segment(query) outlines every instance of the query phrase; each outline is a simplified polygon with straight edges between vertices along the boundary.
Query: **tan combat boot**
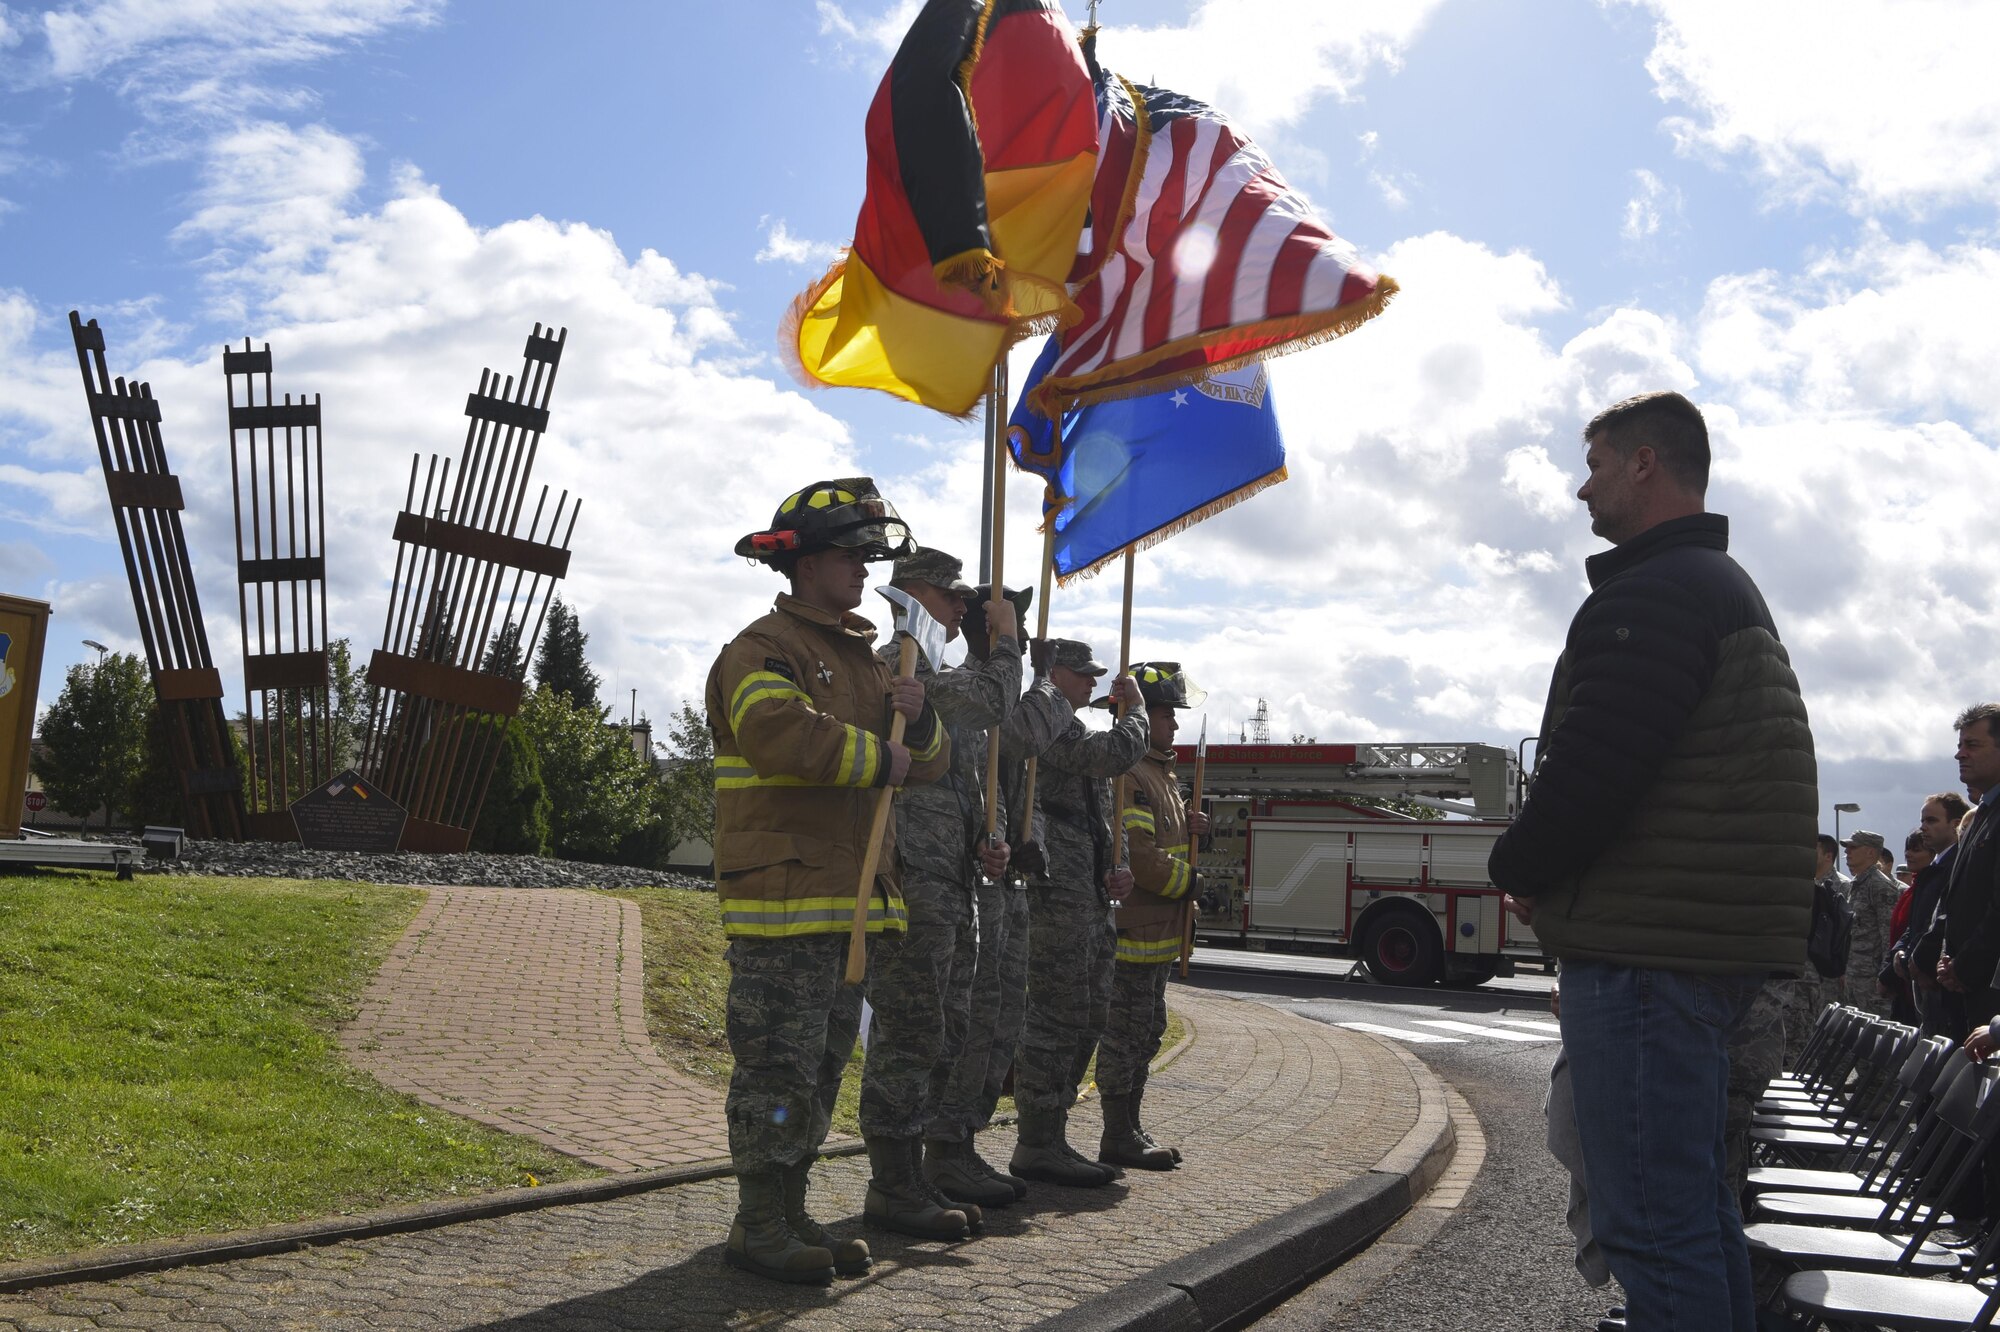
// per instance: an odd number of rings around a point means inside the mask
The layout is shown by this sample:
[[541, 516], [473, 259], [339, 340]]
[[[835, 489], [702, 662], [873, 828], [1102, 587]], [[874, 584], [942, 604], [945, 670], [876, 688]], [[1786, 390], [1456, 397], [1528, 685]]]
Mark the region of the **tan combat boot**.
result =
[[807, 1245], [826, 1249], [831, 1255], [834, 1271], [841, 1276], [865, 1276], [872, 1268], [872, 1258], [868, 1244], [860, 1238], [841, 1240], [832, 1236], [807, 1212], [805, 1203], [811, 1159], [786, 1169], [782, 1172], [785, 1220], [792, 1233]]
[[1112, 1175], [1102, 1167], [1085, 1161], [1064, 1149], [1059, 1115], [1024, 1108], [1019, 1111], [1018, 1143], [1010, 1161], [1009, 1172], [1025, 1179], [1080, 1188], [1100, 1187], [1111, 1182]]
[[913, 1139], [870, 1137], [865, 1139], [872, 1172], [864, 1206], [864, 1223], [924, 1240], [965, 1240], [970, 1234], [970, 1221], [964, 1210], [942, 1206], [927, 1191], [914, 1161], [914, 1151], [920, 1151], [920, 1145]]
[[1166, 1149], [1150, 1145], [1137, 1133], [1132, 1116], [1132, 1097], [1128, 1095], [1114, 1095], [1100, 1093], [1105, 1128], [1100, 1142], [1099, 1161], [1154, 1171], [1169, 1171], [1175, 1168], [1174, 1158]]
[[1142, 1103], [1147, 1079], [1142, 1075], [1132, 1088], [1130, 1109], [1132, 1125], [1137, 1134], [1149, 1147], [1164, 1150], [1169, 1153], [1176, 1165], [1183, 1161], [1183, 1155], [1177, 1147], [1157, 1142], [1145, 1127], [1142, 1120]]
[[970, 1141], [956, 1142], [928, 1138], [924, 1145], [923, 1175], [933, 1188], [955, 1204], [969, 1203], [981, 1207], [1004, 1207], [1012, 1204], [1017, 1197], [1012, 1186], [980, 1168]]
[[826, 1248], [804, 1243], [788, 1227], [784, 1214], [783, 1185], [779, 1171], [769, 1170], [738, 1174], [739, 1206], [725, 1250], [725, 1261], [731, 1266], [775, 1280], [792, 1284], [830, 1285], [834, 1276], [833, 1256]]

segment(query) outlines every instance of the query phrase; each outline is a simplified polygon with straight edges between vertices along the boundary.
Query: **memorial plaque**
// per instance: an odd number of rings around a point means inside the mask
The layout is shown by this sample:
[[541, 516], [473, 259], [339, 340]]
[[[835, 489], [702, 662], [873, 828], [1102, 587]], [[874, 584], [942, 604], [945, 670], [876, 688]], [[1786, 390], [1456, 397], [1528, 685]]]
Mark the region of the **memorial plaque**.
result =
[[408, 816], [406, 810], [351, 768], [293, 802], [290, 809], [302, 846], [311, 850], [388, 853], [396, 851]]

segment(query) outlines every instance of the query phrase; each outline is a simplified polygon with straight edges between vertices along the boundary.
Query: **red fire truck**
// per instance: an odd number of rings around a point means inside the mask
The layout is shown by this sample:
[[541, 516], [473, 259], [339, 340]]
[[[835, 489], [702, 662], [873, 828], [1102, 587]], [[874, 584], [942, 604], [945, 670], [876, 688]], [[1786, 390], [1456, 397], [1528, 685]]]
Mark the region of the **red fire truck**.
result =
[[[1486, 877], [1487, 854], [1520, 803], [1519, 763], [1514, 751], [1482, 744], [1215, 744], [1208, 748], [1204, 801], [1212, 821], [1208, 847], [1201, 854], [1196, 939], [1207, 945], [1358, 955], [1376, 979], [1394, 985], [1424, 985], [1446, 979], [1474, 983], [1512, 972], [1516, 960], [1540, 959], [1533, 933], [1501, 909], [1500, 893]], [[1360, 802], [1365, 797], [1392, 797], [1445, 817], [1421, 818]], [[1195, 749], [1181, 745], [1176, 752], [1183, 777], [1192, 776]]]

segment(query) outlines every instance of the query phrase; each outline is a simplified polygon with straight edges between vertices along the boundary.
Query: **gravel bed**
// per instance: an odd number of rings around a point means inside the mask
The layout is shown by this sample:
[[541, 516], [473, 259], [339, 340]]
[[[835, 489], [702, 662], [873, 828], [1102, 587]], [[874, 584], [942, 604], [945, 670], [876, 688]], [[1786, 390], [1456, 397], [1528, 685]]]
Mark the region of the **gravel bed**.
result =
[[552, 887], [603, 888], [668, 887], [709, 890], [713, 884], [704, 877], [675, 873], [527, 856], [487, 854], [351, 853], [308, 851], [294, 844], [189, 840], [178, 863], [143, 862], [144, 871], [243, 877], [275, 877], [305, 879], [338, 879], [391, 884], [423, 884], [543, 888]]

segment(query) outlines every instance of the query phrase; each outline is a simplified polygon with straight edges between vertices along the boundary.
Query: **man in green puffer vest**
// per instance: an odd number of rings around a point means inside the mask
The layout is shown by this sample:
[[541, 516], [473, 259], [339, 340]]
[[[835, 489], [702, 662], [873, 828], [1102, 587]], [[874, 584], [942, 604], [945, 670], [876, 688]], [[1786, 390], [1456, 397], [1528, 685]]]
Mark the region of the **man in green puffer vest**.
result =
[[1589, 507], [1593, 531], [1615, 546], [1586, 561], [1592, 591], [1573, 619], [1549, 689], [1533, 783], [1519, 818], [1492, 850], [1489, 874], [1562, 967], [1562, 1024], [1597, 1239], [1627, 1295], [1631, 1328], [1751, 1332], [1755, 1325], [1747, 1249], [1724, 1167], [1728, 1042], [1766, 979], [1801, 973], [1810, 923], [1818, 798], [1812, 736], [1796, 679], [1760, 591], [1727, 553], [1728, 520], [1704, 510], [1710, 452], [1701, 412], [1677, 392], [1628, 398], [1599, 414], [1584, 431], [1587, 478], [1577, 494]]

